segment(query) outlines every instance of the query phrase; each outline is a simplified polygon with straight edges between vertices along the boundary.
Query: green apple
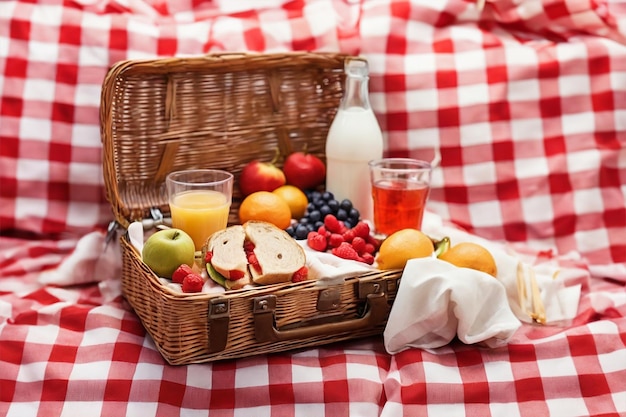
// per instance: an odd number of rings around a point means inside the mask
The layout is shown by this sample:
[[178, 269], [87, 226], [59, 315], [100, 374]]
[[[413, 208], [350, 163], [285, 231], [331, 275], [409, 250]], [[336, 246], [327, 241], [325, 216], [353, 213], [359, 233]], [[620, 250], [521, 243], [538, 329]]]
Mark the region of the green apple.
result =
[[193, 268], [195, 257], [195, 245], [191, 237], [185, 232], [179, 229], [172, 228], [158, 231], [149, 237], [144, 244], [142, 252], [142, 256], [144, 263], [160, 277], [170, 278], [177, 267], [182, 264], [186, 264]]

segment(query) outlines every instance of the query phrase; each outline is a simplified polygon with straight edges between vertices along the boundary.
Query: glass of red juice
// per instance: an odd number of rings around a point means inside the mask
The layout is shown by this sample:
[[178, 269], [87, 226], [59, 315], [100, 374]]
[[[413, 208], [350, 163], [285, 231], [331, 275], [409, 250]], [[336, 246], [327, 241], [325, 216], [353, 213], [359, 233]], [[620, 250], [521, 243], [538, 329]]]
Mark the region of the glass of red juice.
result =
[[386, 237], [397, 231], [408, 228], [420, 230], [425, 207], [429, 194], [432, 169], [431, 164], [425, 161], [407, 158], [384, 158], [369, 162], [372, 191], [374, 217], [373, 222], [376, 235]]

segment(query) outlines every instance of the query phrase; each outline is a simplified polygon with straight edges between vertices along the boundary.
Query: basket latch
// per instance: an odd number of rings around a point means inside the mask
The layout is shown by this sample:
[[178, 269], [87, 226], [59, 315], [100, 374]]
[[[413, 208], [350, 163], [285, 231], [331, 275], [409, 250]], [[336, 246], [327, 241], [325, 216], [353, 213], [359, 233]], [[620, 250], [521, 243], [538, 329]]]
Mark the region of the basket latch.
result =
[[208, 316], [209, 336], [210, 342], [209, 349], [210, 353], [222, 351], [225, 349], [228, 340], [229, 320], [229, 300], [221, 297], [216, 297], [209, 300]]
[[339, 286], [334, 286], [319, 291], [317, 300], [316, 309], [319, 311], [326, 311], [335, 309], [340, 306], [341, 296], [341, 291]]

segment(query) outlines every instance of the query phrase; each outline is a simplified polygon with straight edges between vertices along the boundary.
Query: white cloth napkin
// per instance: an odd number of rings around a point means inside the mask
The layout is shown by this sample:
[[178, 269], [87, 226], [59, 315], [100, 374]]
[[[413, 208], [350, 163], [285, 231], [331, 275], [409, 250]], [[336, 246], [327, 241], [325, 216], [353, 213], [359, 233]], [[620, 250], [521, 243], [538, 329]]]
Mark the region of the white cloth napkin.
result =
[[383, 336], [386, 350], [392, 354], [412, 347], [421, 348], [435, 348], [447, 345], [456, 335], [463, 342], [469, 344], [481, 343], [489, 347], [497, 347], [505, 344], [521, 325], [509, 306], [505, 287], [495, 278], [482, 272], [464, 268], [458, 268], [453, 265], [435, 258], [430, 257], [410, 260], [405, 267]]
[[522, 265], [527, 295], [531, 294], [531, 269], [535, 276], [546, 315], [545, 325], [566, 325], [576, 316], [579, 304], [582, 284], [590, 278], [589, 272], [582, 268], [561, 266], [576, 260], [574, 254], [565, 255], [540, 262], [536, 262], [536, 257], [517, 253], [512, 247], [501, 242], [491, 241], [478, 237], [459, 229], [443, 224], [442, 219], [434, 213], [426, 212], [422, 229], [425, 233], [434, 238], [439, 239], [445, 236], [449, 237], [453, 245], [462, 242], [472, 242], [480, 244], [491, 252], [496, 262], [498, 279], [505, 287], [508, 300], [512, 310], [519, 320], [528, 323], [533, 321], [527, 312], [531, 307], [530, 296], [526, 297], [526, 305], [520, 305], [517, 281], [518, 263]]

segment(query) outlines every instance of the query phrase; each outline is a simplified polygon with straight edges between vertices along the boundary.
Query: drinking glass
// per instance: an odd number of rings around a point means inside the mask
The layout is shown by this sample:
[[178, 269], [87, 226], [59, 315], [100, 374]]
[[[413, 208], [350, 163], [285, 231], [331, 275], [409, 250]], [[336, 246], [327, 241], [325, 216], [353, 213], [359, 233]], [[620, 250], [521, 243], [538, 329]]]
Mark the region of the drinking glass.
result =
[[425, 206], [429, 195], [432, 167], [429, 162], [410, 158], [384, 158], [371, 161], [369, 163], [374, 216], [374, 228], [376, 234], [384, 237], [402, 229], [411, 228], [419, 230], [421, 227]]
[[196, 169], [172, 172], [166, 178], [166, 184], [173, 227], [184, 231], [191, 236], [195, 244], [196, 250], [201, 250], [209, 236], [215, 232], [226, 228], [228, 222], [229, 212], [232, 201], [233, 175], [227, 171], [211, 169]]

